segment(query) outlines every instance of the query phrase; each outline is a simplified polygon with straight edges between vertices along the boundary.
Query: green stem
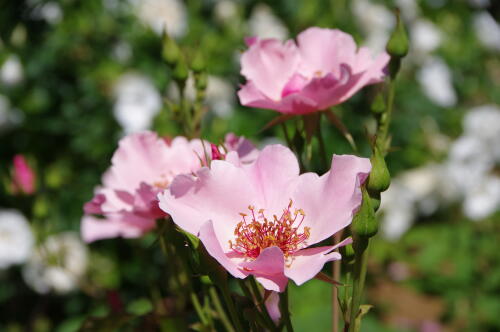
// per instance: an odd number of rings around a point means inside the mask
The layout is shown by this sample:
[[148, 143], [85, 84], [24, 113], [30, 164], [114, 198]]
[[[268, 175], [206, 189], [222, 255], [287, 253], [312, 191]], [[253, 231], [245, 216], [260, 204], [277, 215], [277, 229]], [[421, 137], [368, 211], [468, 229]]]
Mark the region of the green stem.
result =
[[288, 290], [287, 288], [284, 292], [280, 293], [280, 307], [282, 316], [282, 320], [284, 320], [285, 325], [288, 332], [294, 332], [293, 327], [291, 322], [289, 309], [288, 296]]
[[[336, 285], [332, 285], [332, 332], [338, 332], [339, 321], [340, 315], [338, 296], [338, 289]], [[340, 268], [341, 270], [340, 260], [333, 261], [333, 279], [340, 282]], [[338, 231], [333, 237], [333, 244], [339, 243], [342, 235], [342, 231]]]
[[205, 326], [209, 325], [209, 322], [207, 318], [204, 313], [204, 311], [198, 299], [198, 298], [194, 292], [191, 292], [190, 295], [191, 300], [196, 311], [203, 325]]
[[273, 330], [276, 330], [276, 327], [268, 312], [258, 286], [254, 278], [253, 277], [249, 278], [248, 278], [255, 297], [258, 304], [259, 309], [265, 321], [267, 326]]
[[316, 132], [317, 137], [319, 144], [320, 153], [322, 164], [323, 170], [326, 170], [328, 167], [328, 159], [325, 146], [324, 139], [322, 134], [321, 125], [321, 113], [318, 122], [318, 126]]
[[292, 142], [290, 136], [289, 136], [287, 128], [285, 123], [283, 122], [282, 121], [281, 125], [284, 135], [286, 142], [289, 148], [293, 150]]
[[388, 137], [389, 128], [391, 120], [394, 105], [395, 91], [395, 79], [392, 79], [389, 83], [389, 89], [387, 99], [387, 108], [385, 113], [381, 117], [379, 126], [378, 131], [378, 135], [377, 144], [380, 150], [385, 155], [387, 151], [388, 147], [387, 141]]
[[234, 325], [237, 331], [244, 331], [241, 324], [239, 317], [235, 309], [235, 306], [230, 294], [229, 290], [227, 286], [228, 285], [222, 285], [220, 288], [225, 302]]
[[359, 311], [360, 304], [366, 277], [368, 254], [369, 239], [361, 239], [361, 238], [357, 240], [360, 242], [358, 248], [354, 250], [356, 250], [356, 261], [354, 269], [353, 282], [353, 291], [350, 316], [349, 327], [348, 332], [352, 332], [357, 331], [356, 326], [356, 318]]
[[235, 332], [235, 331], [225, 312], [223, 308], [216, 290], [214, 287], [210, 287], [209, 292], [210, 296], [221, 321], [225, 328], [227, 332]]

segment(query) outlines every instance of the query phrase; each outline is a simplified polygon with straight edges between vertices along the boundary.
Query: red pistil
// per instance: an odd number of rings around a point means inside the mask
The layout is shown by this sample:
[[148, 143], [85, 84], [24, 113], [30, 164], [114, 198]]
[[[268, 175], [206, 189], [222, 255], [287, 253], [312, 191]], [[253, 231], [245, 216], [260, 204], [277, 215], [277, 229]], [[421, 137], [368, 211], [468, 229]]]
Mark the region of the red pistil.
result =
[[[273, 219], [269, 220], [264, 214], [263, 208], [257, 211], [258, 216], [256, 216], [255, 209], [252, 205], [247, 208], [251, 211], [251, 222], [246, 221], [247, 214], [241, 212], [242, 221], [237, 224], [234, 233], [236, 237], [235, 242], [229, 241], [230, 248], [239, 254], [251, 259], [257, 258], [263, 249], [274, 246], [280, 247], [286, 259], [302, 247], [300, 246], [309, 238], [310, 232], [310, 227], [304, 227], [303, 232], [299, 234], [298, 230], [305, 217], [305, 212], [301, 209], [295, 209], [293, 213], [291, 212], [292, 204], [292, 199], [289, 204], [280, 217], [273, 215]], [[296, 226], [293, 225], [301, 215], [300, 220]]]

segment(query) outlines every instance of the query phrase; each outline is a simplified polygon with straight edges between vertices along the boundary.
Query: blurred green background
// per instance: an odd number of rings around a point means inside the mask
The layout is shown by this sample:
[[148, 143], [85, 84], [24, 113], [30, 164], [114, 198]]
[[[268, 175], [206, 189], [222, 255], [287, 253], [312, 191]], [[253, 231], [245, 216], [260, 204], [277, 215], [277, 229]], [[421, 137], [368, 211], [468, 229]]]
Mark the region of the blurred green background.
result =
[[[375, 305], [364, 322], [361, 331], [500, 331], [500, 210], [500, 119], [500, 2], [493, 0], [304, 1], [202, 0], [88, 0], [84, 1], [0, 0], [0, 177], [3, 185], [0, 194], [0, 209], [17, 209], [29, 221], [35, 244], [45, 243], [47, 237], [71, 231], [78, 235], [83, 204], [89, 200], [123, 134], [150, 128], [170, 137], [180, 133], [162, 99], [175, 100], [176, 91], [171, 81], [171, 71], [161, 58], [161, 29], [165, 28], [189, 56], [202, 51], [210, 77], [206, 101], [209, 110], [203, 120], [202, 137], [219, 143], [228, 131], [248, 137], [258, 145], [283, 139], [278, 129], [260, 130], [278, 114], [272, 111], [244, 108], [238, 104], [236, 93], [240, 82], [238, 55], [245, 49], [243, 38], [250, 35], [288, 39], [310, 26], [339, 28], [353, 35], [357, 42], [382, 51], [394, 24], [393, 7], [400, 7], [411, 41], [411, 52], [404, 62], [397, 86], [396, 105], [391, 131], [394, 149], [388, 156], [388, 166], [395, 179], [380, 214], [384, 224], [372, 248], [366, 301]], [[34, 286], [26, 272], [28, 264], [0, 265], [0, 331], [76, 331], [87, 317], [106, 317], [111, 311], [112, 295], [118, 293], [128, 313], [143, 314], [153, 310], [154, 291], [168, 268], [152, 235], [138, 240], [111, 239], [84, 246], [85, 268], [75, 285], [58, 291], [44, 291]], [[314, 280], [299, 288], [292, 285], [291, 304], [296, 331], [330, 331], [330, 286]], [[336, 109], [360, 148], [359, 155], [370, 154], [366, 134], [375, 125], [368, 108], [375, 88], [366, 88]], [[37, 174], [37, 192], [32, 195], [13, 195], [9, 189], [13, 155], [24, 154]], [[323, 123], [329, 153], [354, 153], [336, 127]]]

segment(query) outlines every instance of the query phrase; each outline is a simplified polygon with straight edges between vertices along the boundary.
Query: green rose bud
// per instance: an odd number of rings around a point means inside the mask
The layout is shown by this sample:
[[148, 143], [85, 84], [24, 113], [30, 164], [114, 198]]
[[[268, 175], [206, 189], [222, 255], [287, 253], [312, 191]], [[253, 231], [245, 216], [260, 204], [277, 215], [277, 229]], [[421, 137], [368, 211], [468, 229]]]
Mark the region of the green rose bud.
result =
[[368, 179], [367, 188], [370, 193], [379, 193], [387, 190], [390, 184], [390, 174], [386, 165], [385, 160], [376, 144], [372, 156], [370, 159], [372, 165], [372, 169]]
[[368, 238], [373, 236], [377, 233], [378, 229], [378, 222], [377, 222], [370, 198], [366, 189], [362, 187], [362, 194], [363, 200], [361, 206], [359, 210], [354, 217], [351, 226], [352, 233], [355, 237], [355, 244], [356, 242], [356, 237], [363, 238]]
[[401, 58], [407, 55], [409, 47], [409, 44], [407, 34], [404, 25], [401, 20], [399, 10], [396, 10], [396, 21], [397, 19], [396, 27], [391, 36], [386, 46], [386, 50], [392, 58]]

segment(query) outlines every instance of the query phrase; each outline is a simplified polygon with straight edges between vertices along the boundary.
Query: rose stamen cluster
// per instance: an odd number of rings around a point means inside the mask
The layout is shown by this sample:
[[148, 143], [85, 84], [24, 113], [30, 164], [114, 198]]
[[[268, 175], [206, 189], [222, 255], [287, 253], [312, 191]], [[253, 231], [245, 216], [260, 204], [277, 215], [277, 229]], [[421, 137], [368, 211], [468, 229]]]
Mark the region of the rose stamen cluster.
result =
[[[291, 211], [293, 203], [291, 199], [290, 202], [279, 218], [275, 214], [271, 220], [266, 217], [264, 213], [264, 209], [259, 209], [256, 215], [254, 206], [247, 207], [251, 213], [251, 222], [247, 221], [248, 214], [240, 213], [242, 221], [237, 224], [234, 233], [236, 237], [235, 244], [230, 239], [229, 244], [230, 248], [239, 254], [251, 259], [256, 259], [260, 254], [263, 249], [275, 246], [281, 249], [286, 259], [293, 255], [296, 251], [300, 249], [310, 235], [310, 227], [304, 227], [303, 232], [299, 234], [299, 229], [305, 217], [305, 212], [301, 209], [295, 209], [293, 213]], [[298, 226], [294, 226], [299, 218]]]

